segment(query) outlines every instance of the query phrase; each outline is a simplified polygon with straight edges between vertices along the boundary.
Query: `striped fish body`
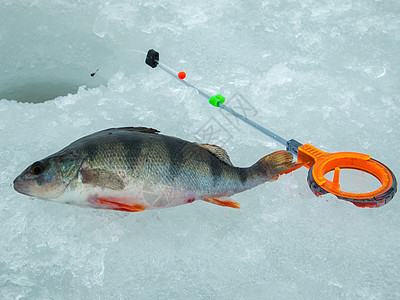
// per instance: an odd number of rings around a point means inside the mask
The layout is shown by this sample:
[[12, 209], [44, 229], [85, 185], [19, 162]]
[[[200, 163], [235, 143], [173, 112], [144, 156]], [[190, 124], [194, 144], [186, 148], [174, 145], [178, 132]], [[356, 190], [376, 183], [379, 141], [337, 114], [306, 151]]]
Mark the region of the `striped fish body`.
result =
[[[291, 154], [285, 151], [279, 151], [265, 157], [249, 168], [239, 168], [232, 165], [226, 152], [218, 146], [199, 144], [172, 137], [159, 134], [157, 130], [140, 127], [130, 127], [104, 130], [79, 139], [60, 151], [30, 166], [25, 172], [31, 171], [40, 162], [44, 170], [39, 174], [34, 174], [39, 177], [48, 171], [58, 173], [63, 187], [58, 187], [59, 193], [52, 192], [51, 197], [37, 192], [33, 195], [25, 190], [20, 192], [48, 200], [90, 207], [131, 211], [169, 207], [192, 202], [198, 199], [225, 206], [238, 207], [238, 204], [225, 198], [237, 193], [251, 188], [261, 183], [276, 179], [280, 174], [289, 172], [298, 167], [292, 160]], [[46, 179], [36, 178], [37, 185], [46, 186]], [[19, 180], [13, 181], [17, 191]]]

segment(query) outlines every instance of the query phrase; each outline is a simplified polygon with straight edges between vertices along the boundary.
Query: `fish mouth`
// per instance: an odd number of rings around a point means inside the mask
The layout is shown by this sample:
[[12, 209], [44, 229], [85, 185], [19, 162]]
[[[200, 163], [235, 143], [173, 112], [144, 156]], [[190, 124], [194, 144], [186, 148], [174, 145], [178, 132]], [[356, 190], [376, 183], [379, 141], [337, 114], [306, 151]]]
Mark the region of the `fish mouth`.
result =
[[13, 182], [13, 186], [15, 191], [16, 191], [19, 193], [29, 196], [35, 196], [31, 194], [29, 186], [30, 186], [30, 182], [21, 178], [19, 175]]

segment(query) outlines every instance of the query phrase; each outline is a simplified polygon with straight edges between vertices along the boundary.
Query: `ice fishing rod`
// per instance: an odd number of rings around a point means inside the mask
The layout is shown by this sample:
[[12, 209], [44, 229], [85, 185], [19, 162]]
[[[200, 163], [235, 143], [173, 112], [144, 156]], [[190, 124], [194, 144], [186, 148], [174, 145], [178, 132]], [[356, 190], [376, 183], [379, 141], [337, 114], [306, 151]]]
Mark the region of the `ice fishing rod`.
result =
[[[395, 176], [390, 169], [380, 162], [374, 159], [369, 155], [355, 152], [341, 152], [331, 153], [325, 152], [307, 143], [303, 144], [293, 139], [287, 140], [276, 134], [239, 113], [224, 104], [225, 98], [219, 94], [211, 96], [187, 81], [185, 72], [177, 72], [167, 66], [159, 61], [159, 53], [152, 48], [147, 52], [145, 63], [153, 68], [159, 67], [166, 72], [187, 86], [193, 88], [202, 96], [208, 100], [210, 104], [226, 111], [259, 131], [281, 143], [288, 151], [297, 156], [297, 162], [302, 164], [309, 169], [307, 180], [309, 186], [311, 190], [316, 196], [320, 196], [329, 193], [333, 194], [340, 199], [348, 201], [359, 207], [379, 207], [384, 205], [392, 199], [397, 191], [397, 181]], [[380, 181], [381, 186], [374, 191], [365, 193], [351, 193], [340, 190], [339, 178], [341, 169], [351, 169], [361, 171], [370, 174]], [[333, 180], [331, 181], [325, 178], [325, 175], [334, 170]]]

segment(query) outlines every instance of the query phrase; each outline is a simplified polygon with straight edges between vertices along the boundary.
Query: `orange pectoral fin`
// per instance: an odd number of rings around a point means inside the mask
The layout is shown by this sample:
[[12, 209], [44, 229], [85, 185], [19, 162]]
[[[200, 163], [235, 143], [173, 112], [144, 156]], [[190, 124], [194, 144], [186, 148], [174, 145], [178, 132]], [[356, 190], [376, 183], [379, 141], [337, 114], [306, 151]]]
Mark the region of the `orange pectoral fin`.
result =
[[106, 208], [108, 209], [130, 212], [139, 212], [145, 210], [146, 208], [145, 206], [140, 204], [130, 205], [125, 204], [117, 202], [112, 201], [105, 199], [95, 198], [96, 203], [105, 205], [110, 206]]
[[240, 209], [240, 204], [236, 202], [228, 200], [223, 200], [215, 198], [204, 198], [203, 200], [210, 203], [222, 206], [224, 206], [239, 209]]

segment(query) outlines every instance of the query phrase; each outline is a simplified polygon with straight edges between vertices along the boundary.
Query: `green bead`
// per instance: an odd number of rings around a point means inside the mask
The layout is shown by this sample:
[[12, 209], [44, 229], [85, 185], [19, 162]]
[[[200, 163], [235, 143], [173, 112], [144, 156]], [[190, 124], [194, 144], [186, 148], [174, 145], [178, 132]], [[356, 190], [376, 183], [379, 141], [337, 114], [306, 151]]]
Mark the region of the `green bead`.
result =
[[210, 104], [214, 106], [219, 107], [219, 104], [223, 104], [225, 101], [225, 97], [221, 96], [223, 95], [218, 94], [217, 95], [210, 97], [209, 102]]

